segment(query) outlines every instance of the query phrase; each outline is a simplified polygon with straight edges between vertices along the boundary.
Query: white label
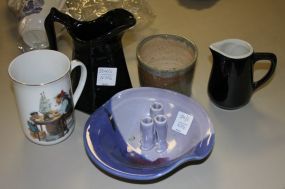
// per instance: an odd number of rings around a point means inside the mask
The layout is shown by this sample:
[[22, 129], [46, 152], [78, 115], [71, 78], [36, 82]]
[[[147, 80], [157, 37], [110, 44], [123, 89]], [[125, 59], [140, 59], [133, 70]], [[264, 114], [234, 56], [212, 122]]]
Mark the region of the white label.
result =
[[187, 135], [187, 133], [190, 128], [194, 117], [192, 116], [194, 115], [190, 115], [183, 112], [179, 111], [174, 122], [173, 127], [172, 125], [172, 130], [173, 130], [180, 133], [184, 135]]
[[97, 77], [97, 81], [96, 85], [99, 86], [115, 86], [116, 84], [116, 78], [117, 72], [117, 68], [103, 67], [99, 67], [98, 70]]

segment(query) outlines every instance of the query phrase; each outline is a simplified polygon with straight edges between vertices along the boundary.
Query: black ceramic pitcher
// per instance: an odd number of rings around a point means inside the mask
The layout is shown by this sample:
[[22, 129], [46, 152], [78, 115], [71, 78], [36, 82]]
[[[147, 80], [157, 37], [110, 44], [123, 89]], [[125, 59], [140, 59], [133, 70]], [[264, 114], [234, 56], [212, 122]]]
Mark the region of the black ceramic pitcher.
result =
[[[45, 21], [45, 27], [49, 43], [51, 49], [57, 50], [56, 34], [55, 33], [54, 22], [58, 22], [64, 25], [73, 40], [73, 59], [77, 59], [83, 62], [87, 69], [87, 81], [81, 96], [78, 101], [76, 108], [87, 113], [92, 113], [96, 108], [100, 106], [112, 97], [116, 93], [122, 90], [132, 87], [126, 64], [121, 41], [124, 31], [135, 25], [136, 21], [133, 15], [129, 12], [123, 9], [113, 9], [100, 17], [92, 21], [79, 21], [74, 19], [68, 15], [61, 12], [54, 8], [52, 8]], [[74, 83], [77, 83], [79, 76], [79, 72], [75, 72], [72, 76]]]
[[[239, 108], [248, 103], [254, 91], [270, 79], [274, 72], [276, 66], [277, 60], [276, 56], [272, 53], [260, 53], [254, 52], [252, 46], [248, 43], [242, 40], [236, 39], [229, 39], [214, 43], [210, 47], [213, 57], [213, 64], [208, 85], [208, 93], [212, 101], [218, 106], [225, 109], [235, 109]], [[260, 80], [256, 81], [253, 80], [254, 71], [254, 67], [255, 63], [260, 60], [268, 60], [264, 62], [269, 63], [269, 68], [267, 72]]]

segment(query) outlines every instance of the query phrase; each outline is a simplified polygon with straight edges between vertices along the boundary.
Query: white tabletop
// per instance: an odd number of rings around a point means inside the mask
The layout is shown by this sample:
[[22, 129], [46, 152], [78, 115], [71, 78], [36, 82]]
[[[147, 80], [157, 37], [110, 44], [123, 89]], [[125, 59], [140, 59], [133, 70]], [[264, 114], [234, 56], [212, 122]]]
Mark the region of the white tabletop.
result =
[[[208, 188], [222, 189], [235, 188], [251, 189], [255, 188], [262, 189], [285, 189], [285, 123], [284, 104], [285, 89], [284, 85], [285, 77], [285, 21], [284, 0], [188, 0], [154, 0], [149, 2], [156, 16], [154, 22], [143, 30], [131, 30], [124, 35], [123, 44], [127, 63], [134, 88], [138, 87], [137, 64], [135, 53], [136, 46], [142, 38], [152, 34], [163, 33], [182, 35], [195, 41], [199, 49], [199, 55], [192, 88], [192, 97], [204, 107], [213, 123], [216, 134], [216, 142], [212, 154], [204, 163], [185, 167], [163, 180], [150, 184], [135, 184], [117, 180], [105, 174], [96, 168], [86, 155], [82, 140], [84, 124], [88, 118], [87, 114], [76, 111], [76, 128], [70, 137], [62, 143], [51, 146], [39, 146], [27, 140], [22, 132], [13, 92], [7, 72], [9, 62], [21, 52], [17, 48], [17, 24], [15, 19], [8, 9], [5, 1], [0, 1], [0, 65], [0, 106], [0, 189], [25, 188], [29, 189], [38, 188], [44, 189], [59, 188], [131, 188]], [[227, 38], [238, 38], [248, 41], [254, 48], [256, 52], [266, 51], [276, 53], [278, 60], [278, 64], [274, 77], [262, 88], [253, 95], [249, 104], [237, 110], [228, 111], [218, 108], [210, 102], [207, 93], [207, 85], [212, 63], [212, 58], [208, 46], [212, 43]], [[71, 56], [70, 38], [66, 34], [60, 40], [60, 50]], [[260, 78], [266, 70], [262, 63], [256, 66], [255, 79]]]

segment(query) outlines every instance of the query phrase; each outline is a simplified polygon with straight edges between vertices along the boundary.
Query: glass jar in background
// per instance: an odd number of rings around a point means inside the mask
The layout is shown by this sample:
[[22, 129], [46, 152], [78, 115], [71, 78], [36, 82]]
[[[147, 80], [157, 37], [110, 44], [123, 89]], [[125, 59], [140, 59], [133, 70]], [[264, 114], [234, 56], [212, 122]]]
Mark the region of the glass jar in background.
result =
[[56, 7], [61, 10], [65, 4], [65, 0], [8, 0], [8, 7], [12, 10], [16, 17], [18, 21], [18, 37], [17, 41], [18, 48], [25, 52], [37, 49], [43, 49], [48, 48], [49, 45], [48, 42], [44, 26], [44, 21], [49, 12], [51, 7]]

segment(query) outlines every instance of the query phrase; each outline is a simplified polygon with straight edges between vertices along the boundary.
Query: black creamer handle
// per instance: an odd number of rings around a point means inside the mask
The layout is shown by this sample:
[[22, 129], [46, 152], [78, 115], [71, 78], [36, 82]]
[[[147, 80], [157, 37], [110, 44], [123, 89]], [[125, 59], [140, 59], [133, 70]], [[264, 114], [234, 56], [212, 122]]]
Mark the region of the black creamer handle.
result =
[[276, 67], [277, 62], [277, 58], [275, 54], [271, 53], [267, 53], [257, 52], [259, 53], [254, 53], [254, 65], [257, 61], [262, 60], [269, 60], [270, 62], [270, 67], [266, 74], [259, 80], [253, 83], [254, 90], [258, 88], [263, 84], [270, 79], [274, 72]]

